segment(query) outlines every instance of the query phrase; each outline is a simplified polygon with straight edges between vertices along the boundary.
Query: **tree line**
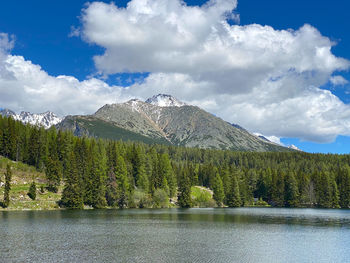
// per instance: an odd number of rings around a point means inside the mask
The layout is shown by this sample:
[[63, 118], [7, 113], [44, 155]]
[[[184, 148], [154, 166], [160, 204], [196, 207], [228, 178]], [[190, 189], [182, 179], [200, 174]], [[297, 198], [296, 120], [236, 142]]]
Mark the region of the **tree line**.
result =
[[[33, 166], [40, 171], [45, 172], [48, 190], [56, 193], [63, 184], [62, 198], [59, 203], [61, 207], [81, 209], [84, 205], [96, 208], [111, 207], [129, 208], [134, 207], [167, 207], [172, 204], [182, 207], [190, 207], [194, 205], [191, 193], [191, 186], [203, 186], [211, 189], [217, 206], [227, 206], [231, 207], [250, 206], [260, 202], [279, 207], [303, 207], [350, 208], [350, 155], [312, 154], [302, 152], [264, 153], [178, 147], [165, 145], [148, 145], [143, 143], [115, 141], [75, 136], [70, 132], [57, 131], [54, 127], [48, 130], [0, 116], [0, 154], [14, 161], [20, 161]], [[10, 191], [9, 184], [6, 193]]]

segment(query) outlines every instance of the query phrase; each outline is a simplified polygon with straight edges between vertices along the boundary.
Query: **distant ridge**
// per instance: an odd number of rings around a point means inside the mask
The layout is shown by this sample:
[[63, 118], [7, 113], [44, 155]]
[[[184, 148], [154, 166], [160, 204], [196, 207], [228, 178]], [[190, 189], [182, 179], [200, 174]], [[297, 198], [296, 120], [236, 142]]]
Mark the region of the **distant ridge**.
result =
[[106, 137], [103, 131], [96, 133], [96, 122], [99, 120], [109, 125], [109, 133], [113, 126], [123, 130], [123, 134], [127, 131], [155, 141], [180, 146], [217, 149], [222, 149], [242, 151], [291, 151], [291, 149], [281, 146], [253, 135], [237, 124], [231, 124], [203, 110], [196, 106], [188, 105], [168, 94], [159, 94], [142, 101], [137, 99], [133, 99], [123, 103], [107, 104], [100, 108], [95, 114], [87, 116], [67, 116], [61, 123], [56, 126], [60, 129], [71, 130], [76, 134], [83, 133], [91, 136]]
[[23, 111], [19, 114], [17, 114], [13, 111], [9, 109], [3, 109], [1, 110], [0, 111], [0, 115], [8, 117], [12, 117], [13, 119], [18, 120], [24, 123], [29, 123], [29, 124], [41, 126], [47, 129], [57, 124], [62, 121], [62, 119], [52, 112], [48, 111], [43, 113], [35, 114], [28, 112]]

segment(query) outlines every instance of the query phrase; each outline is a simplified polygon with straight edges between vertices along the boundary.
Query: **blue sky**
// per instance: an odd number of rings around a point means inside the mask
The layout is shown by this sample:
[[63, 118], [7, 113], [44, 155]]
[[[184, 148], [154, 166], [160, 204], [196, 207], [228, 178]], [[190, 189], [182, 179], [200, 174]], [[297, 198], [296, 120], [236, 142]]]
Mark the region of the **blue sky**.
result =
[[[83, 81], [92, 77], [101, 78], [101, 75], [96, 75], [97, 67], [92, 57], [103, 54], [108, 49], [97, 41], [88, 41], [82, 37], [69, 36], [73, 28], [82, 28], [82, 10], [86, 5], [86, 1], [75, 0], [47, 1], [32, 0], [30, 1], [1, 1], [0, 6], [0, 31], [14, 36], [14, 45], [11, 54], [21, 56], [42, 68], [48, 75], [55, 76], [62, 75], [73, 76], [79, 80]], [[350, 3], [344, 0], [324, 1], [311, 0], [307, 1], [296, 0], [290, 1], [269, 0], [265, 1], [241, 0], [234, 12], [240, 16], [239, 25], [248, 25], [252, 24], [267, 25], [276, 30], [292, 29], [297, 30], [306, 23], [316, 28], [322, 35], [337, 43], [332, 49], [332, 53], [336, 56], [350, 60], [350, 35], [348, 31], [350, 24], [348, 17], [348, 10], [350, 10]], [[327, 141], [320, 143], [320, 139], [308, 140], [309, 137], [300, 135], [300, 138], [288, 138], [278, 135], [283, 143], [287, 145], [292, 144], [308, 152], [339, 153], [350, 153], [350, 139], [348, 135], [338, 136], [334, 142]], [[148, 71], [131, 73], [127, 71], [120, 73], [110, 72], [103, 80], [109, 85], [128, 86], [136, 82], [140, 83], [150, 75]], [[319, 88], [329, 90], [341, 100], [347, 106], [350, 102], [350, 84], [334, 86], [328, 82], [322, 84]], [[333, 71], [333, 75], [341, 76], [350, 81], [350, 71], [344, 71]], [[207, 1], [186, 1], [187, 5], [202, 5]], [[128, 1], [116, 1], [117, 7], [124, 7]], [[237, 22], [229, 21], [230, 25]], [[188, 101], [193, 101], [192, 96]], [[222, 114], [222, 118], [228, 115]], [[110, 4], [109, 0], [104, 2]], [[213, 112], [219, 116], [218, 112]]]

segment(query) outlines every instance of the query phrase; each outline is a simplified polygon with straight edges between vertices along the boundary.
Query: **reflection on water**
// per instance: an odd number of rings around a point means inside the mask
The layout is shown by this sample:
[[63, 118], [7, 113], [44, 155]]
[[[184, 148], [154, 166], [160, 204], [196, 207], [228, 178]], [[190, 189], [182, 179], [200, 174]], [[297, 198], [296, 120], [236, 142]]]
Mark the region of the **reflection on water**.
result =
[[350, 262], [350, 210], [304, 209], [240, 208], [238, 209], [161, 209], [157, 210], [145, 209], [66, 211], [42, 211], [0, 212], [0, 262]]

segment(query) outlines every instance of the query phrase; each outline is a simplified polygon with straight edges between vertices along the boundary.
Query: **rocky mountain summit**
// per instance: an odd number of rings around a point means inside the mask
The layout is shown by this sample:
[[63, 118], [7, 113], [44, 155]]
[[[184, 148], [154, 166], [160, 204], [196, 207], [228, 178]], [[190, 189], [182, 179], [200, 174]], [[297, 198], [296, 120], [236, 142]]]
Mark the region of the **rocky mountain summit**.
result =
[[17, 114], [13, 111], [8, 109], [3, 109], [1, 110], [0, 111], [0, 115], [8, 117], [12, 117], [13, 119], [18, 120], [24, 123], [29, 123], [29, 124], [41, 126], [47, 129], [54, 125], [56, 125], [62, 121], [62, 119], [52, 112], [49, 111], [42, 113], [37, 114], [23, 111], [19, 114]]
[[149, 98], [144, 102], [150, 104], [157, 106], [164, 107], [180, 107], [186, 105], [186, 104], [178, 100], [172, 96], [171, 95], [163, 94], [160, 94], [156, 95], [152, 96], [154, 97]]
[[[150, 139], [167, 142], [173, 145], [191, 147], [221, 149], [248, 151], [285, 151], [289, 149], [276, 144], [262, 139], [250, 133], [238, 125], [233, 125], [203, 110], [196, 106], [188, 105], [178, 100], [170, 95], [159, 94], [144, 101], [133, 99], [123, 103], [107, 104], [98, 110], [95, 114], [87, 116], [67, 116], [57, 127], [64, 130], [70, 129], [77, 135], [83, 135], [96, 136], [96, 129], [92, 122], [102, 121], [106, 124], [137, 134]], [[103, 132], [99, 132], [99, 136], [103, 136]]]

